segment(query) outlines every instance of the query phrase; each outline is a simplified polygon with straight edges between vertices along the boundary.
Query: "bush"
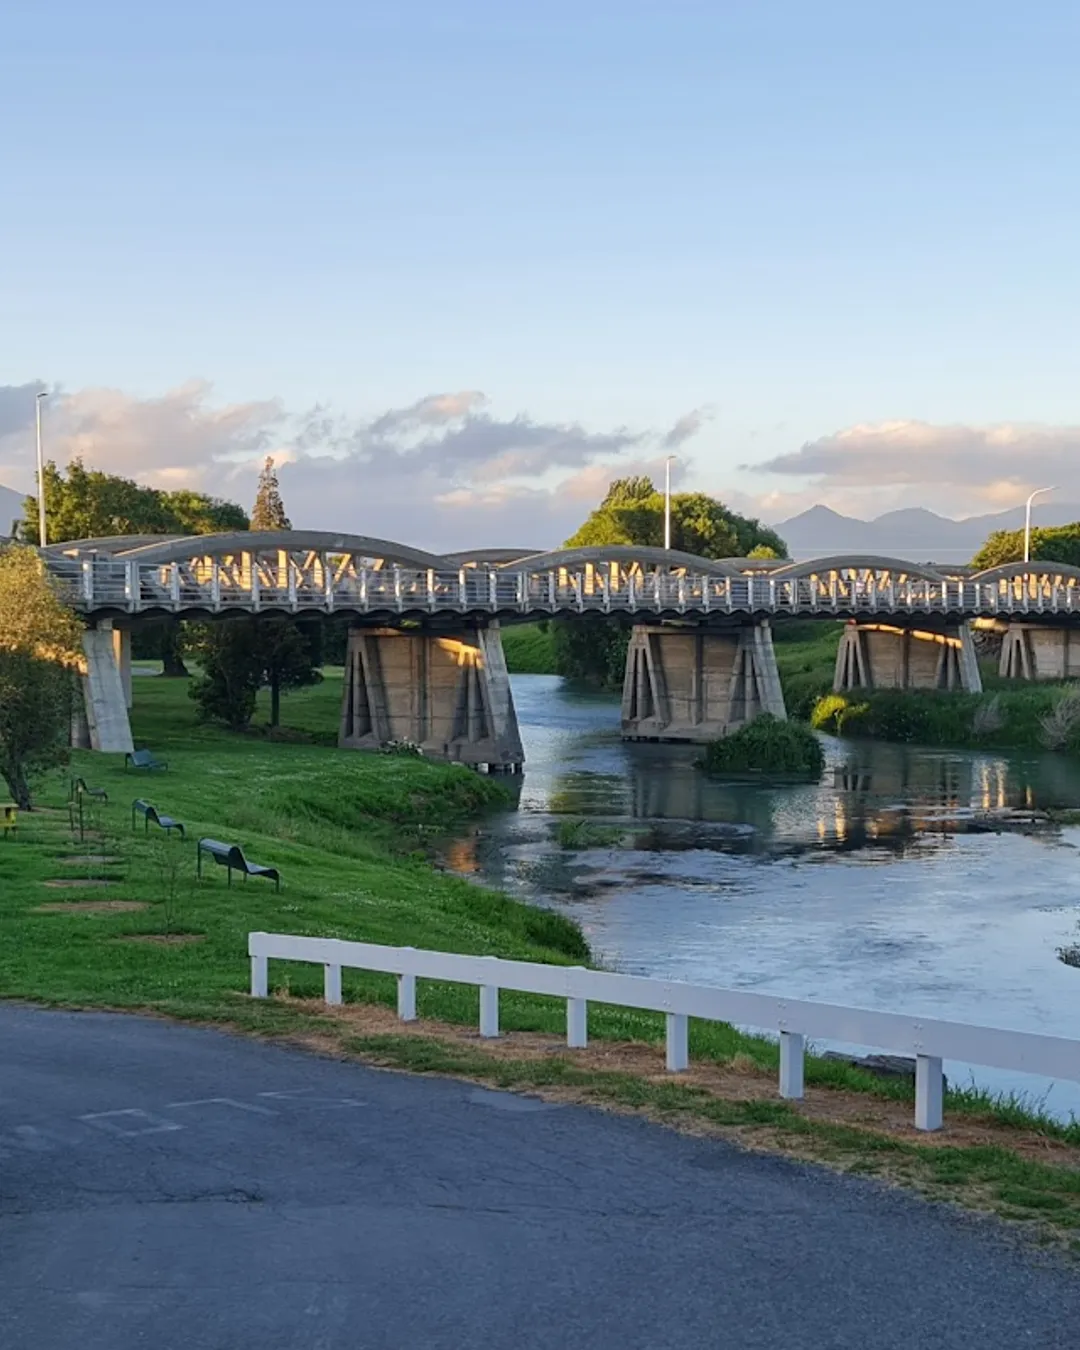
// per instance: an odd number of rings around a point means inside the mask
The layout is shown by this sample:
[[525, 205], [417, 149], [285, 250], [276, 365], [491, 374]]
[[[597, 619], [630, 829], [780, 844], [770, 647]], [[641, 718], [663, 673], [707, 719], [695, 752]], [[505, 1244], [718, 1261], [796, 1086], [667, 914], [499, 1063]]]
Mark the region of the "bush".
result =
[[810, 728], [802, 723], [780, 720], [770, 714], [763, 714], [739, 730], [710, 744], [699, 764], [710, 774], [744, 776], [749, 774], [773, 777], [818, 779], [824, 769], [825, 759], [821, 744]]

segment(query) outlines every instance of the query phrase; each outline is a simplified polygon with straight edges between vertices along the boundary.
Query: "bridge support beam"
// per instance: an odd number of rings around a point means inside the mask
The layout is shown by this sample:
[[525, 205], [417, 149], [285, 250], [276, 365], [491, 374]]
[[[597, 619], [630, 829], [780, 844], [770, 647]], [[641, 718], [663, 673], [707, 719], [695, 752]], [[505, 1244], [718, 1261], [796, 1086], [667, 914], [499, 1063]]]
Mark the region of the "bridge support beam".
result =
[[525, 760], [497, 623], [485, 627], [469, 626], [445, 633], [355, 628], [350, 631], [344, 680], [339, 746], [371, 751], [395, 742], [411, 742], [432, 758], [501, 770], [518, 771]]
[[972, 634], [967, 624], [952, 625], [940, 631], [933, 632], [884, 624], [851, 622], [845, 627], [837, 654], [833, 688], [838, 692], [859, 688], [918, 688], [963, 690], [969, 692], [982, 692], [982, 681]]
[[622, 733], [625, 738], [706, 742], [718, 738], [766, 712], [783, 719], [786, 714], [769, 624], [749, 623], [743, 627], [722, 630], [688, 627], [636, 625], [631, 634], [623, 687]]
[[1070, 628], [1056, 628], [1039, 625], [1014, 623], [1009, 625], [1003, 635], [999, 670], [1002, 677], [1027, 680], [1061, 680], [1080, 677], [1080, 632]]
[[[83, 633], [84, 666], [80, 681], [82, 688], [82, 707], [77, 707], [73, 715], [72, 745], [109, 753], [126, 753], [134, 749], [128, 713], [130, 705], [130, 633], [114, 629], [108, 620]], [[124, 655], [126, 650], [126, 681], [116, 654]]]

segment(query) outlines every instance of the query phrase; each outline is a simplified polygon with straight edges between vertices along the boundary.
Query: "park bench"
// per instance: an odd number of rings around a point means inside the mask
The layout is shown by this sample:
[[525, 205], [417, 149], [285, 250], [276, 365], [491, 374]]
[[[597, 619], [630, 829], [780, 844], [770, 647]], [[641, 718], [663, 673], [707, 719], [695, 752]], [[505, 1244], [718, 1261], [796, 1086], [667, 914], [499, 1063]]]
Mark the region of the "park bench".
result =
[[153, 822], [168, 834], [173, 830], [177, 830], [183, 839], [186, 833], [184, 824], [168, 815], [163, 815], [150, 803], [143, 799], [136, 799], [132, 804], [132, 828], [136, 827], [136, 817], [141, 814], [144, 819], [144, 833], [148, 833], [149, 825]]
[[69, 801], [75, 801], [79, 796], [83, 795], [107, 802], [109, 797], [105, 789], [88, 786], [82, 777], [78, 777], [71, 780], [69, 786]]
[[165, 770], [169, 767], [167, 761], [157, 760], [150, 750], [144, 749], [125, 753], [125, 771], [129, 766], [136, 769], [159, 770]]
[[208, 838], [198, 840], [197, 851], [197, 875], [201, 878], [202, 873], [201, 864], [203, 853], [209, 855], [215, 863], [228, 868], [228, 884], [231, 885], [232, 870], [237, 870], [244, 876], [245, 882], [248, 876], [264, 877], [274, 880], [276, 890], [280, 890], [280, 874], [277, 868], [263, 866], [249, 862], [245, 857], [239, 845], [226, 843]]
[[0, 829], [4, 832], [5, 836], [16, 832], [18, 824], [18, 806], [13, 803], [0, 803]]

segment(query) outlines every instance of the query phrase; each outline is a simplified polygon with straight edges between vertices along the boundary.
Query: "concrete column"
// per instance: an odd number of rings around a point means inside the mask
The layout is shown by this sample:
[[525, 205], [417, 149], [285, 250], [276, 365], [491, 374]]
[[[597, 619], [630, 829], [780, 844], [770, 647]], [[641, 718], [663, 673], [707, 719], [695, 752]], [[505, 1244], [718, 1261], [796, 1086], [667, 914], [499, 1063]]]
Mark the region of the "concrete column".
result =
[[786, 714], [769, 624], [750, 622], [741, 627], [710, 629], [688, 625], [635, 625], [630, 640], [623, 691], [622, 730], [625, 738], [706, 742], [717, 738], [766, 712], [783, 719]]
[[1055, 627], [1033, 624], [1012, 623], [1003, 635], [999, 671], [1004, 678], [1057, 681], [1080, 677], [1080, 636], [1071, 628]]
[[524, 756], [497, 623], [483, 628], [463, 626], [451, 632], [354, 628], [350, 633], [344, 680], [339, 745], [346, 748], [375, 749], [396, 741], [412, 742], [429, 757], [499, 769], [520, 769]]
[[110, 753], [126, 753], [134, 749], [123, 682], [115, 656], [113, 630], [109, 623], [84, 632], [85, 671], [82, 680], [89, 744], [92, 749]]
[[126, 707], [130, 710], [133, 705], [132, 672], [131, 663], [131, 629], [121, 629], [114, 626], [112, 630], [112, 636], [114, 659], [118, 668], [124, 693]]
[[848, 623], [838, 649], [834, 679], [834, 690], [841, 692], [856, 688], [919, 688], [963, 690], [969, 692], [982, 692], [981, 675], [970, 627], [965, 623], [934, 632], [880, 623]]

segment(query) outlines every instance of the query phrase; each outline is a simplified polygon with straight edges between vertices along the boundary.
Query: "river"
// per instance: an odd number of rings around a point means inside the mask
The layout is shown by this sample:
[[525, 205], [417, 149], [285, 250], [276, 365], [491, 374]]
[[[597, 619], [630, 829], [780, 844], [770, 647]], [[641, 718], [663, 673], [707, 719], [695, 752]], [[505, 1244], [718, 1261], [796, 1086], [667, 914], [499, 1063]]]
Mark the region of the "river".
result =
[[[1059, 756], [949, 751], [826, 738], [827, 769], [819, 786], [776, 786], [713, 782], [695, 768], [693, 746], [621, 742], [617, 699], [576, 690], [556, 676], [514, 676], [512, 683], [527, 758], [517, 805], [453, 840], [444, 857], [449, 867], [532, 902], [560, 908], [580, 923], [598, 960], [614, 970], [1064, 1036], [1080, 1036], [1080, 970], [1062, 963], [1057, 949], [1080, 943], [1080, 828], [1023, 824], [1022, 814], [1047, 808], [1080, 808], [1080, 766]], [[1080, 1111], [1080, 1086], [960, 1065], [946, 1065], [951, 1082], [1021, 1093], [1061, 1118]], [[594, 821], [623, 834], [617, 846], [567, 849], [558, 838], [568, 819]]]

